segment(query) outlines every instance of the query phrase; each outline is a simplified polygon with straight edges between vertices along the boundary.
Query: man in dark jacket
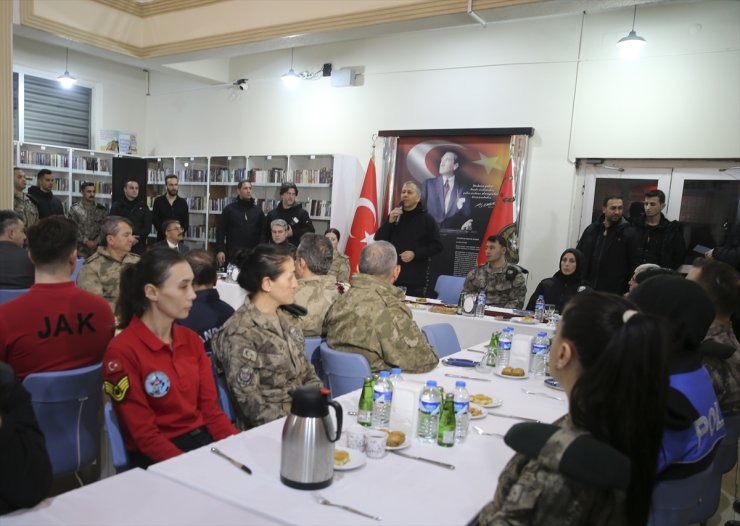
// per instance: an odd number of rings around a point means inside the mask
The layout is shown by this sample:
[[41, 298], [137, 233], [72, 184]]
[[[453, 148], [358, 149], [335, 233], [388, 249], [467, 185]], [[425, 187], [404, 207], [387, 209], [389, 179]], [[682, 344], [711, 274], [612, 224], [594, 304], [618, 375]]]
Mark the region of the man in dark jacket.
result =
[[267, 214], [263, 229], [262, 238], [262, 242], [268, 242], [271, 237], [271, 222], [277, 219], [283, 219], [288, 225], [288, 238], [291, 244], [298, 245], [303, 234], [307, 232], [315, 232], [314, 228], [309, 215], [296, 200], [298, 192], [296, 185], [293, 183], [283, 183], [280, 188], [280, 194], [281, 202], [272, 210]]
[[133, 225], [133, 234], [136, 242], [133, 246], [131, 251], [138, 254], [143, 254], [146, 247], [146, 240], [151, 231], [152, 221], [152, 216], [151, 212], [146, 204], [144, 196], [139, 200], [139, 183], [134, 179], [129, 179], [124, 186], [124, 196], [112, 205], [110, 211], [110, 215], [124, 217], [130, 220]]
[[677, 269], [683, 262], [685, 254], [685, 243], [682, 230], [682, 225], [677, 221], [670, 221], [663, 215], [662, 210], [666, 207], [665, 195], [662, 191], [656, 189], [646, 193], [644, 199], [644, 214], [631, 221], [637, 232], [640, 250], [639, 264], [648, 263], [653, 263], [665, 268]]
[[237, 189], [238, 193], [237, 200], [227, 206], [223, 210], [217, 227], [216, 240], [217, 259], [219, 264], [223, 265], [227, 262], [235, 262], [237, 251], [250, 249], [258, 244], [264, 228], [265, 217], [260, 207], [256, 206], [252, 193], [252, 186], [249, 181], [243, 180], [238, 183]]
[[386, 221], [378, 230], [375, 235], [375, 240], [385, 240], [393, 244], [398, 254], [398, 263], [402, 267], [395, 285], [407, 287], [407, 294], [414, 296], [425, 296], [428, 265], [431, 257], [441, 252], [443, 248], [440, 240], [439, 227], [433, 217], [427, 213], [421, 204], [421, 190], [415, 182], [408, 181], [403, 185], [401, 195], [402, 206], [392, 209]]
[[718, 260], [726, 263], [732, 266], [737, 270], [740, 270], [740, 223], [736, 223], [730, 231], [724, 244], [708, 251], [705, 255], [706, 257]]
[[582, 252], [584, 259], [583, 277], [596, 290], [621, 294], [627, 291], [627, 283], [638, 263], [639, 257], [638, 239], [634, 227], [622, 217], [623, 209], [623, 199], [618, 196], [608, 196], [604, 199], [601, 217], [585, 229], [577, 245], [577, 249]]
[[34, 506], [48, 495], [53, 480], [51, 465], [45, 444], [45, 439], [36, 419], [28, 392], [23, 387], [11, 367], [0, 361], [0, 515], [16, 509]]
[[186, 200], [178, 196], [179, 183], [178, 176], [174, 175], [165, 176], [166, 190], [165, 194], [159, 196], [154, 200], [152, 210], [152, 219], [153, 225], [157, 232], [157, 238], [160, 242], [165, 239], [165, 231], [163, 225], [166, 220], [177, 220], [180, 224], [187, 236], [189, 225], [189, 208]]
[[42, 219], [51, 215], [64, 215], [64, 210], [62, 202], [58, 199], [54, 197], [52, 190], [54, 182], [54, 177], [52, 171], [47, 169], [41, 169], [37, 174], [37, 185], [29, 187], [28, 194], [34, 198], [38, 209], [39, 219]]

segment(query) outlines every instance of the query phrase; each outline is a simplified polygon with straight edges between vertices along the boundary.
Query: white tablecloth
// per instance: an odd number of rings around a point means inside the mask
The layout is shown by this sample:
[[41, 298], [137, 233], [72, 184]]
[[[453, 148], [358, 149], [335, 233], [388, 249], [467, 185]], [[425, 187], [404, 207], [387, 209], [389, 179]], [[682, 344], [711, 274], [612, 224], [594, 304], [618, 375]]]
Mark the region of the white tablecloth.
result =
[[[453, 464], [455, 471], [389, 454], [381, 460], [368, 459], [364, 467], [343, 473], [343, 477], [319, 493], [330, 500], [382, 516], [384, 524], [466, 525], [493, 496], [500, 472], [513, 453], [499, 438], [476, 435], [472, 430], [467, 442], [448, 449], [414, 442], [405, 452]], [[247, 510], [258, 511], [292, 524], [342, 525], [378, 523], [342, 510], [318, 505], [310, 492], [289, 488], [279, 481], [281, 434], [284, 418], [218, 442], [218, 448], [250, 467], [254, 474], [249, 476], [213, 454], [205, 447], [150, 467], [150, 471]], [[472, 369], [448, 367], [441, 365], [429, 374], [406, 376], [412, 380], [437, 379], [445, 389], [452, 389], [457, 378], [446, 377], [445, 373], [465, 375], [490, 381], [468, 381], [469, 392], [488, 394], [504, 401], [502, 408], [491, 410], [551, 422], [568, 411], [564, 393], [546, 388], [540, 379], [513, 380], [479, 374]], [[504, 433], [518, 420], [488, 416], [471, 422], [489, 431]], [[345, 428], [355, 420], [346, 411], [356, 409], [359, 391], [338, 398], [345, 409]], [[521, 387], [562, 397], [562, 401], [524, 394]], [[478, 359], [483, 355], [463, 350], [458, 357]]]
[[[462, 348], [470, 347], [481, 341], [489, 341], [493, 331], [500, 331], [507, 326], [513, 326], [516, 334], [522, 334], [534, 337], [539, 331], [545, 331], [551, 337], [555, 329], [548, 328], [546, 324], [539, 323], [530, 325], [509, 320], [497, 320], [489, 316], [481, 318], [435, 313], [423, 309], [411, 308], [414, 319], [420, 327], [435, 323], [450, 323], [454, 328]], [[505, 311], [507, 309], [496, 309]]]
[[0, 518], [0, 525], [58, 525], [67, 524], [96, 526], [101, 525], [166, 525], [179, 526], [215, 524], [239, 526], [285, 524], [280, 521], [243, 507], [235, 506], [174, 481], [137, 468], [72, 491], [47, 499], [32, 509], [18, 511]]
[[216, 284], [216, 288], [219, 294], [221, 300], [222, 300], [236, 310], [242, 306], [246, 297], [246, 292], [236, 282], [219, 279]]

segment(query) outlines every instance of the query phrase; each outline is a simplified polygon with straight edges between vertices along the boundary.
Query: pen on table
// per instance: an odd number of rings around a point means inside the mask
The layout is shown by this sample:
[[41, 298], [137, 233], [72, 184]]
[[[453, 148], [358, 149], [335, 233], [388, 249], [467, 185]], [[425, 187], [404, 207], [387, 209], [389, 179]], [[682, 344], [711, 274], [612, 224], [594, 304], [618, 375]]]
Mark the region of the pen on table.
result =
[[251, 469], [245, 465], [228, 456], [221, 451], [215, 447], [210, 447], [211, 452], [225, 459], [238, 468], [251, 475], [252, 473]]

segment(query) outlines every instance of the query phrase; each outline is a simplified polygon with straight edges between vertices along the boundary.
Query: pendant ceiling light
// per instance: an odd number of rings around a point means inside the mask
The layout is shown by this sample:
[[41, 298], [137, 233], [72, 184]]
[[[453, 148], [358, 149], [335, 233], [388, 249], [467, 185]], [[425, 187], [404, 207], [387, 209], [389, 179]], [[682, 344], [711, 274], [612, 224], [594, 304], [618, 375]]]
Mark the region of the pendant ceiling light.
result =
[[70, 89], [78, 80], [68, 72], [68, 65], [69, 51], [67, 47], [66, 53], [65, 72], [61, 75], [57, 77], [58, 82], [60, 83], [62, 87], [66, 89]]
[[301, 76], [294, 71], [293, 66], [293, 53], [294, 49], [291, 47], [291, 60], [290, 67], [289, 71], [281, 76], [281, 79], [286, 85], [291, 86], [295, 85], [300, 79], [301, 81]]
[[637, 4], [634, 7], [632, 28], [628, 35], [620, 39], [617, 43], [617, 47], [627, 56], [634, 56], [638, 54], [641, 48], [646, 45], [646, 39], [636, 34], [634, 29], [636, 16], [636, 12]]

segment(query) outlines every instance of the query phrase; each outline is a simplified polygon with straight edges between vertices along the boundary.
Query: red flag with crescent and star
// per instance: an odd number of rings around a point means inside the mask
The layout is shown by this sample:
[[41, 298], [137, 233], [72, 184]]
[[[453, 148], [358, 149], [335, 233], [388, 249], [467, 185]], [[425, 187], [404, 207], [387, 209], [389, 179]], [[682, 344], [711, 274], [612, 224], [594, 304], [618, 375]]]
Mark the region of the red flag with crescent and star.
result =
[[510, 159], [501, 184], [500, 189], [484, 235], [480, 247], [477, 260], [478, 265], [486, 264], [485, 250], [487, 238], [492, 235], [498, 235], [504, 228], [512, 223], [514, 218], [514, 204], [512, 178], [512, 163]]
[[349, 238], [344, 252], [350, 259], [350, 276], [358, 271], [360, 253], [365, 246], [374, 242], [374, 235], [378, 228], [377, 211], [377, 197], [376, 174], [374, 161], [372, 157], [369, 162], [360, 195], [355, 207], [355, 211]]

